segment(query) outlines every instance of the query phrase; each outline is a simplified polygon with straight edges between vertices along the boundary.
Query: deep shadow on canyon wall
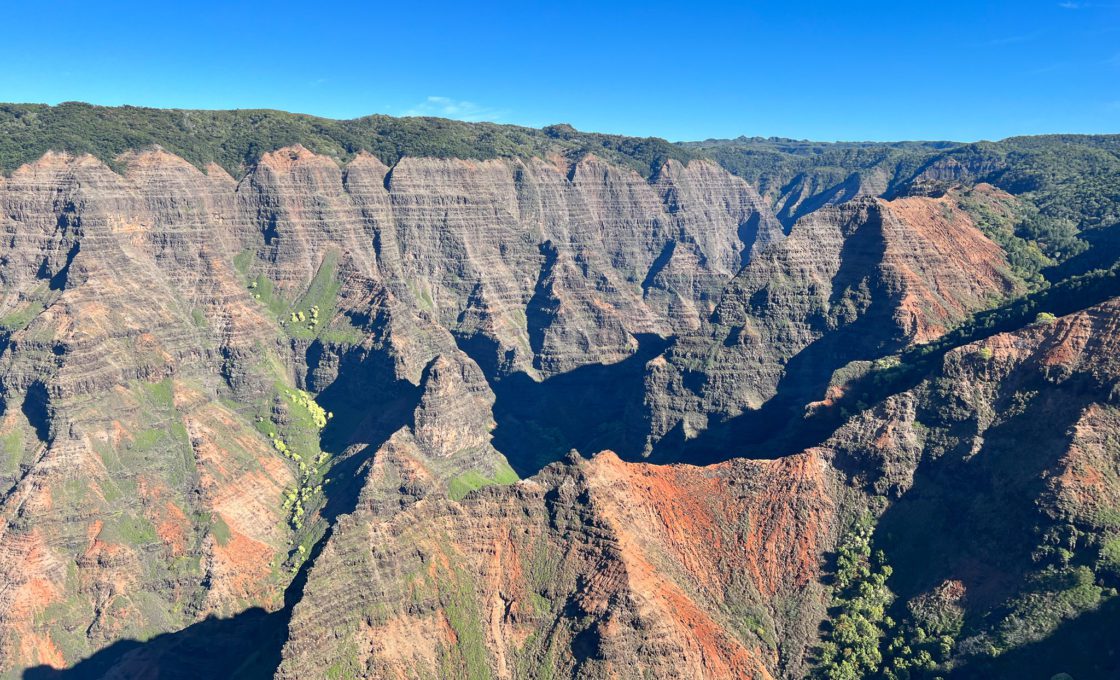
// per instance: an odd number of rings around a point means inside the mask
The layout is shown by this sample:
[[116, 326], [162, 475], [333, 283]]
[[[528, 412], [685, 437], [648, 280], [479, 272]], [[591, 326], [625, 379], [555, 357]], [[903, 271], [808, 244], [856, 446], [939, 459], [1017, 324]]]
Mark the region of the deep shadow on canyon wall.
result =
[[[648, 411], [644, 403], [645, 364], [665, 350], [670, 341], [651, 334], [638, 336], [639, 346], [636, 352], [625, 360], [609, 365], [589, 364], [538, 382], [521, 372], [498, 377], [480, 360], [496, 398], [493, 410], [496, 427], [493, 434], [493, 444], [507, 459], [520, 477], [532, 476], [547, 464], [563, 460], [573, 448], [587, 457], [607, 448], [627, 459], [636, 460], [641, 458], [648, 426]], [[460, 341], [460, 348], [477, 360], [487, 356], [483, 340]]]
[[182, 630], [157, 636], [147, 641], [127, 640], [119, 641], [66, 669], [55, 669], [48, 666], [28, 668], [23, 674], [24, 680], [91, 680], [104, 677], [112, 671], [116, 678], [149, 677], [161, 680], [199, 680], [205, 678], [242, 678], [248, 680], [270, 678], [279, 663], [283, 638], [277, 640], [277, 633], [285, 630], [289, 613], [286, 609], [271, 613], [259, 608], [251, 608], [230, 618], [208, 618]]

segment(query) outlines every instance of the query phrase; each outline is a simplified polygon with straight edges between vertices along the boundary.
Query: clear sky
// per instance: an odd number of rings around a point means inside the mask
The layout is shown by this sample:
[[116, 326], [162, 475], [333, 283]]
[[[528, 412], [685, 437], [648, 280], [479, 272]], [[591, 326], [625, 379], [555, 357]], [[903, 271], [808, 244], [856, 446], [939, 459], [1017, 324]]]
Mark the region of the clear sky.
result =
[[368, 114], [431, 115], [537, 126], [566, 121], [580, 129], [683, 140], [753, 135], [835, 140], [953, 139], [963, 141], [1050, 132], [1120, 132], [1120, 0], [1074, 0], [834, 2], [789, 0], [728, 2], [677, 1], [517, 2], [272, 2], [30, 0], [5, 3], [4, 65], [0, 70], [0, 101], [59, 103], [68, 100], [181, 108], [276, 108], [342, 119]]

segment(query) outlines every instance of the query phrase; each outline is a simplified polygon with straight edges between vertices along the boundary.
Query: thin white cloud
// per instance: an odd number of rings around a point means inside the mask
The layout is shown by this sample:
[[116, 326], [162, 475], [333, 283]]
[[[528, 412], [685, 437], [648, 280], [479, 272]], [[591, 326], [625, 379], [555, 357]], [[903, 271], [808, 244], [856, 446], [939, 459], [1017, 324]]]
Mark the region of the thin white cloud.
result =
[[470, 122], [488, 121], [495, 122], [500, 121], [509, 112], [479, 105], [473, 102], [440, 96], [428, 96], [425, 101], [403, 112], [403, 116], [431, 116], [448, 118]]

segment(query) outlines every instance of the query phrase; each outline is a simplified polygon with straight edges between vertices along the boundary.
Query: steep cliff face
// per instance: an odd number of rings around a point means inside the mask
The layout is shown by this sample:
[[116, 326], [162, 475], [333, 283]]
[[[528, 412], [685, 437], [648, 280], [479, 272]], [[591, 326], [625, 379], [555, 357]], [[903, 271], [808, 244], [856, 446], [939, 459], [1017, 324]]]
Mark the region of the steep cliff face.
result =
[[[1118, 575], [1113, 551], [1117, 505], [1114, 394], [1119, 375], [1115, 356], [1120, 300], [954, 350], [928, 379], [853, 418], [818, 447], [774, 461], [735, 460], [705, 467], [625, 463], [609, 452], [567, 466], [553, 465], [532, 479], [471, 495], [458, 505], [418, 484], [409, 449], [397, 447], [378, 459], [356, 511], [342, 520], [314, 568], [303, 598], [295, 610], [278, 677], [301, 677], [325, 668], [344, 677], [422, 677], [424, 668], [450, 675], [534, 676], [544, 666], [577, 677], [611, 677], [636, 673], [653, 677], [802, 677], [807, 671], [830, 600], [826, 583], [839, 536], [861, 512], [877, 517], [876, 543], [895, 570], [888, 583], [896, 596], [897, 619], [881, 634], [905, 640], [906, 650], [939, 649], [937, 662], [967, 677], [1003, 667], [995, 654], [1040, 640], [1067, 621], [1109, 603]], [[402, 486], [417, 490], [400, 513], [387, 512], [384, 500]], [[1069, 667], [1067, 658], [1045, 659], [1049, 676]], [[882, 667], [913, 656], [892, 646]]]
[[651, 431], [655, 439], [676, 427], [689, 438], [703, 431], [713, 416], [737, 416], [745, 410], [757, 410], [776, 396], [797, 407], [822, 396], [834, 371], [854, 360], [877, 358], [911, 344], [930, 341], [974, 312], [1024, 290], [1000, 247], [982, 233], [953, 193], [939, 198], [861, 199], [822, 209], [798, 221], [787, 238], [763, 245], [725, 290], [708, 324], [699, 332], [682, 336], [666, 354], [667, 361], [651, 365], [646, 382], [654, 402]]
[[[885, 637], [927, 630], [930, 607], [955, 621], [941, 671], [983, 669], [1105, 601], [1120, 572], [1114, 402], [1117, 302], [963, 346], [874, 405], [843, 402], [845, 389], [895, 360], [888, 355], [940, 338], [975, 312], [1025, 292], [1022, 263], [1004, 252], [1017, 199], [989, 188], [946, 189], [986, 169], [925, 166], [926, 195], [879, 199], [908, 174], [871, 163], [840, 190], [806, 175], [777, 216], [751, 186], [708, 160], [659, 162], [648, 177], [594, 155], [537, 154], [486, 160], [404, 157], [390, 167], [363, 151], [344, 163], [297, 145], [267, 152], [237, 180], [214, 164], [202, 169], [158, 148], [125, 153], [110, 167], [91, 157], [49, 153], [0, 181], [0, 673], [14, 678], [30, 665], [75, 666], [74, 674], [131, 677], [170, 668], [187, 677], [227, 674], [301, 676], [422, 677], [424, 672], [467, 677], [802, 677], [819, 662], [840, 588], [830, 587], [853, 526], [870, 528], [892, 566], [894, 629], [880, 631], [888, 661], [899, 655]], [[787, 436], [830, 408], [836, 417], [820, 436]], [[133, 649], [113, 643], [158, 637]]]
[[1101, 678], [1116, 673], [1116, 662], [1086, 648], [1071, 657], [1038, 644], [1088, 611], [1114, 611], [1118, 572], [1115, 566], [1116, 471], [1120, 454], [1114, 445], [1118, 367], [1115, 355], [1120, 304], [1116, 299], [1085, 311], [964, 346], [947, 354], [940, 369], [914, 388], [890, 398], [846, 424], [822, 446], [811, 450], [846, 471], [853, 486], [885, 500], [875, 535], [895, 573], [888, 582], [897, 595], [898, 634], [908, 635], [915, 652], [923, 646], [911, 636], [922, 627], [931, 639], [945, 634], [948, 640], [938, 660], [962, 677], [992, 677], [1029, 671], [1044, 677], [1067, 671]]
[[[407, 309], [464, 339], [494, 346], [485, 358], [502, 371], [522, 370], [545, 377], [587, 363], [616, 361], [634, 351], [633, 333], [673, 333], [676, 326], [696, 325], [756, 239], [771, 237], [778, 228], [751, 188], [710, 163], [668, 164], [654, 184], [591, 156], [571, 166], [561, 159], [517, 161], [402, 160], [390, 171], [372, 157], [361, 155], [342, 170], [332, 161], [298, 148], [267, 154], [237, 192], [246, 212], [265, 210], [254, 217], [264, 226], [265, 247], [276, 251], [267, 266], [267, 275], [281, 290], [316, 268], [313, 249], [327, 243], [344, 251], [357, 269], [404, 303]], [[670, 252], [681, 242], [681, 257], [692, 257], [688, 286], [656, 278], [664, 268], [672, 272]]]
[[[372, 502], [384, 475], [410, 477], [408, 458], [384, 458], [370, 478], [365, 503], [342, 521], [313, 571], [302, 602], [296, 607], [279, 677], [300, 677], [325, 671], [347, 677], [424, 677], [428, 672], [449, 676], [521, 677], [545, 672], [582, 677], [773, 677], [776, 673], [804, 671], [806, 645], [816, 632], [807, 622], [822, 614], [825, 602], [819, 580], [820, 554], [834, 542], [836, 477], [819, 457], [809, 454], [772, 462], [736, 461], [706, 468], [623, 463], [609, 451], [570, 467], [556, 465], [529, 481], [476, 493], [459, 505], [437, 496], [424, 496], [390, 518]], [[324, 629], [338, 631], [331, 641], [321, 637]]]
[[277, 570], [289, 551], [280, 500], [296, 476], [239, 414], [215, 399], [210, 389], [191, 379], [168, 379], [161, 382], [119, 385], [96, 397], [61, 403], [52, 417], [53, 426], [67, 428], [43, 443], [18, 408], [5, 412], [3, 434], [7, 454], [26, 456], [13, 467], [18, 478], [4, 494], [0, 573], [6, 587], [0, 601], [0, 644], [7, 669], [41, 663], [67, 665], [121, 638], [146, 636], [182, 627], [206, 615], [231, 615], [253, 605], [279, 607], [284, 580]]
[[234, 186], [228, 176], [212, 179], [179, 160], [157, 153], [125, 158], [131, 173], [126, 180], [92, 159], [50, 156], [13, 174], [3, 185], [5, 247], [4, 456], [3, 515], [5, 592], [0, 637], [6, 669], [43, 662], [65, 665], [120, 637], [146, 635], [178, 627], [208, 613], [233, 613], [252, 603], [276, 604], [283, 586], [272, 570], [287, 552], [278, 497], [295, 477], [244, 417], [217, 399], [215, 379], [223, 353], [244, 350], [273, 334], [228, 260], [231, 245], [225, 232], [208, 227], [224, 203], [216, 196]]
[[[50, 153], [0, 183], [3, 244], [2, 464], [5, 584], [0, 610], [0, 639], [6, 671], [35, 663], [69, 664], [114, 640], [174, 630], [208, 614], [232, 614], [251, 605], [280, 607], [282, 590], [335, 510], [322, 491], [324, 476], [336, 454], [343, 470], [362, 468], [391, 432], [425, 470], [435, 488], [456, 498], [481, 485], [517, 478], [490, 440], [494, 396], [486, 378], [523, 372], [538, 380], [588, 364], [621, 362], [637, 350], [639, 337], [697, 327], [751, 248], [781, 233], [751, 187], [708, 162], [668, 163], [652, 181], [598, 159], [477, 161], [404, 159], [391, 169], [366, 153], [343, 165], [298, 146], [268, 153], [238, 182], [213, 164], [204, 172], [161, 149], [129, 153], [118, 160], [120, 175], [93, 158]], [[340, 417], [335, 421], [299, 391], [312, 388]], [[319, 429], [331, 447], [320, 453]]]

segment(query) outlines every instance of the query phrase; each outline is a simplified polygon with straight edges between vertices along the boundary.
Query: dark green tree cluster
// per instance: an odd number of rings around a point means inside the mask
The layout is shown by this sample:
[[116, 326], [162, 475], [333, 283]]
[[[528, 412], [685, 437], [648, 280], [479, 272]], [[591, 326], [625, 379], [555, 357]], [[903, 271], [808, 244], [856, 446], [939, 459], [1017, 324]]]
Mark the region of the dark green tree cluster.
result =
[[994, 183], [1012, 193], [1028, 196], [1044, 216], [1074, 223], [1078, 229], [1092, 229], [1120, 224], [1120, 137], [1113, 135], [1049, 135], [1037, 137], [1018, 137], [1004, 140], [998, 144], [1005, 153], [1001, 169], [991, 177]]
[[820, 645], [815, 676], [828, 680], [854, 680], [868, 678], [891, 680], [936, 679], [952, 656], [964, 621], [964, 610], [959, 606], [953, 584], [947, 583], [931, 592], [909, 601], [898, 622], [888, 613], [896, 599], [887, 582], [893, 572], [882, 550], [873, 550], [874, 521], [868, 513], [858, 519], [844, 537], [837, 550], [831, 616], [826, 625], [825, 641]]
[[39, 158], [49, 150], [91, 154], [111, 165], [121, 153], [158, 145], [200, 167], [213, 162], [239, 177], [266, 152], [299, 143], [311, 150], [344, 161], [365, 150], [389, 165], [406, 156], [474, 159], [523, 158], [559, 153], [575, 160], [590, 152], [622, 166], [629, 166], [648, 178], [668, 159], [687, 161], [697, 156], [690, 150], [657, 138], [638, 138], [579, 132], [569, 126], [553, 126], [544, 130], [491, 123], [472, 123], [429, 117], [395, 117], [376, 115], [350, 120], [336, 120], [272, 110], [241, 110], [219, 111], [156, 109], [137, 107], [104, 107], [74, 102], [51, 106], [31, 104], [0, 104], [0, 171], [7, 172]]
[[870, 515], [861, 516], [842, 540], [837, 551], [834, 579], [833, 609], [835, 613], [827, 625], [826, 639], [820, 647], [817, 676], [829, 680], [856, 680], [876, 674], [883, 664], [881, 644], [886, 632], [895, 625], [885, 612], [895, 597], [886, 584], [892, 572], [882, 551], [872, 551], [873, 520]]
[[953, 595], [954, 584], [947, 583], [932, 592], [915, 598], [907, 603], [906, 614], [889, 636], [885, 651], [883, 669], [881, 675], [888, 680], [910, 680], [938, 678], [955, 651], [964, 621], [964, 611]]
[[1043, 216], [1037, 208], [1031, 204], [1017, 201], [1012, 205], [1005, 205], [1002, 210], [998, 209], [980, 192], [967, 190], [961, 194], [960, 201], [962, 208], [971, 215], [979, 228], [1005, 251], [1007, 259], [1013, 270], [1033, 289], [1046, 286], [1044, 272], [1047, 268], [1084, 252], [1088, 247], [1088, 243], [1078, 237], [1078, 228], [1070, 220]]

